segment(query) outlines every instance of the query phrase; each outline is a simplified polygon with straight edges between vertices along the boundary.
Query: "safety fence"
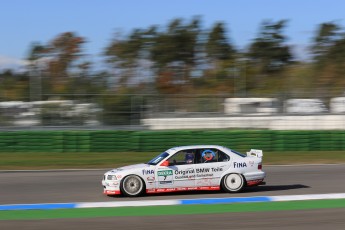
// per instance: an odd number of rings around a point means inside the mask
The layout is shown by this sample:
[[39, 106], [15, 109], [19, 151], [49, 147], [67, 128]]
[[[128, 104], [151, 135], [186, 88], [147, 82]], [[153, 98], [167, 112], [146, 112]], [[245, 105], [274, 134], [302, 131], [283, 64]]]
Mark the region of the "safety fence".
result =
[[322, 151], [326, 150], [335, 151], [345, 150], [345, 131], [287, 131], [265, 130], [207, 130], [203, 131], [193, 130], [187, 131], [182, 131], [14, 131], [0, 132], [0, 152], [119, 152], [134, 151], [138, 152], [151, 151], [163, 151], [168, 148], [176, 146], [202, 144], [209, 144], [222, 145], [240, 151], [246, 151], [253, 148], [260, 149], [267, 151]]

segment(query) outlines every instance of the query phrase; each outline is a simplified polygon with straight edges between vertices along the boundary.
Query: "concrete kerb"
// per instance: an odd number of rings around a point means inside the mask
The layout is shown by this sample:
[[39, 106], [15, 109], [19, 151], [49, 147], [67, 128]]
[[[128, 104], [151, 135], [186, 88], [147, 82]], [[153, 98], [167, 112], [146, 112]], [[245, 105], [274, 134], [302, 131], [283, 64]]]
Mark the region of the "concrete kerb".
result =
[[222, 204], [241, 203], [264, 202], [294, 201], [311, 200], [338, 199], [345, 199], [345, 193], [335, 193], [331, 194], [316, 194], [296, 195], [274, 196], [239, 197], [215, 198], [194, 199], [170, 200], [150, 200], [140, 201], [98, 202], [91, 202], [69, 203], [53, 203], [31, 204], [14, 204], [0, 205], [0, 211], [21, 210], [40, 210], [63, 209], [88, 208], [98, 208], [121, 207], [134, 207], [157, 206], [182, 205], [209, 204]]

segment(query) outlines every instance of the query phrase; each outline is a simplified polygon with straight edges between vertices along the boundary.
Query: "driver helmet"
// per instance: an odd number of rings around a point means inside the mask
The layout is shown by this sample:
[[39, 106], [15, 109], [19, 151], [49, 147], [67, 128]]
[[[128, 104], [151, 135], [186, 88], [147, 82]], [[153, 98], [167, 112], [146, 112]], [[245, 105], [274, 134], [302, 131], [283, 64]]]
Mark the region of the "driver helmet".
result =
[[187, 152], [185, 156], [185, 162], [189, 164], [193, 163], [194, 159], [194, 154], [191, 152]]

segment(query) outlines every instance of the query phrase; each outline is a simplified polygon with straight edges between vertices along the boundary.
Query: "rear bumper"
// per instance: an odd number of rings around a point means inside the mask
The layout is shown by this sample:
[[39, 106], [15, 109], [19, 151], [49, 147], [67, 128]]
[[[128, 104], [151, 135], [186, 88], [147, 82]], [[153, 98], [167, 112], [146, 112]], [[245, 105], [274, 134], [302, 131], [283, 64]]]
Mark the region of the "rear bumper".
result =
[[261, 171], [257, 171], [259, 172], [255, 172], [244, 174], [247, 184], [247, 186], [252, 186], [263, 185], [267, 183], [263, 181], [266, 175], [265, 172]]
[[264, 185], [267, 183], [262, 180], [264, 179], [258, 179], [260, 180], [255, 180], [247, 181], [247, 186], [253, 186]]

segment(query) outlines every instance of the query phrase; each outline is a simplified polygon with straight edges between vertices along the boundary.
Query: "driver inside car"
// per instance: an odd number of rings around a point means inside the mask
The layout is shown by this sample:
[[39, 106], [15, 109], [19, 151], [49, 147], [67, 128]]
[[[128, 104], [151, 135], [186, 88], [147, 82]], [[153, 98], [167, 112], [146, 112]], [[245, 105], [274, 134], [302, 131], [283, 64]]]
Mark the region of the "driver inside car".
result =
[[188, 164], [193, 164], [194, 162], [194, 156], [193, 152], [187, 152], [185, 156], [185, 163]]

